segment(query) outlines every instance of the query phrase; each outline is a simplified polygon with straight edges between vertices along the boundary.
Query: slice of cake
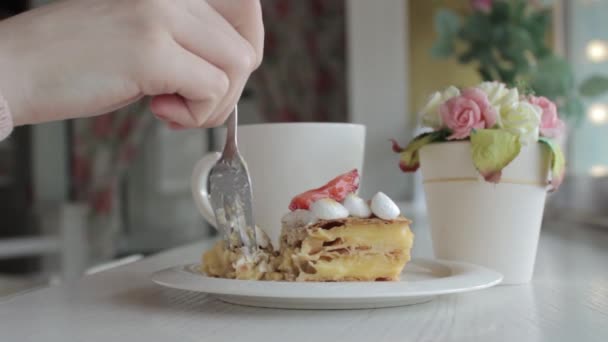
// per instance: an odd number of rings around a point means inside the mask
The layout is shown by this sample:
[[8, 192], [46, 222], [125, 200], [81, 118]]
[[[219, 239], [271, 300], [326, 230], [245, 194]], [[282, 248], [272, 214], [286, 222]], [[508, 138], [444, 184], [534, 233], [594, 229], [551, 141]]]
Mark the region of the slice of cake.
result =
[[248, 258], [239, 250], [234, 251], [227, 248], [225, 241], [218, 241], [212, 249], [203, 254], [202, 267], [203, 272], [210, 276], [222, 278], [250, 280], [283, 280], [284, 276], [276, 271], [276, 264], [280, 261], [276, 258], [280, 255], [273, 248], [267, 236], [263, 231], [256, 227], [256, 236], [259, 250], [257, 254]]
[[413, 235], [409, 226], [411, 222], [400, 214], [399, 208], [389, 197], [382, 193], [377, 193], [372, 199], [369, 204], [355, 194], [358, 187], [359, 177], [358, 171], [354, 170], [337, 178], [320, 188], [308, 191], [295, 197], [289, 206], [291, 211], [282, 218], [280, 246], [272, 246], [262, 230], [256, 232], [261, 247], [259, 255], [247, 261], [239, 251], [228, 251], [221, 241], [203, 256], [203, 269], [209, 276], [243, 279], [301, 281], [385, 281], [398, 280], [403, 268], [410, 259], [410, 252], [413, 242]]

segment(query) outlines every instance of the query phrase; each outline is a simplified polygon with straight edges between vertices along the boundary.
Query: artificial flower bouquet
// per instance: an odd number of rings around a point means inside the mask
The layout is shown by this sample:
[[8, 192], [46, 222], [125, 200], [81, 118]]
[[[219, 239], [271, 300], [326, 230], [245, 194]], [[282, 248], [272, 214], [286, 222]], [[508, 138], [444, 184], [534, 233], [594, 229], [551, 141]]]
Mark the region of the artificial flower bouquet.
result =
[[451, 87], [433, 94], [421, 112], [422, 121], [427, 131], [417, 136], [403, 149], [394, 141], [394, 150], [401, 154], [400, 167], [405, 173], [421, 169], [433, 248], [436, 258], [468, 262], [489, 267], [503, 274], [503, 284], [520, 284], [529, 282], [532, 277], [547, 191], [557, 189], [564, 178], [565, 161], [559, 145], [555, 140], [566, 130], [558, 115], [555, 104], [545, 98], [527, 94], [498, 82], [485, 82], [476, 86], [462, 89]]
[[510, 88], [500, 82], [484, 82], [474, 87], [462, 89], [451, 86], [444, 90], [433, 93], [421, 112], [422, 124], [431, 130], [416, 137], [403, 149], [393, 140], [393, 150], [401, 154], [400, 167], [405, 173], [417, 170], [419, 166], [419, 149], [430, 143], [457, 141], [470, 141], [473, 165], [487, 182], [500, 183], [502, 170], [518, 156], [523, 146], [539, 143], [546, 145], [551, 153], [550, 191], [556, 190], [563, 180], [565, 168], [565, 160], [559, 145], [555, 140], [565, 133], [565, 123], [558, 117], [556, 104], [544, 97], [539, 97], [529, 94], [521, 94], [517, 87]]

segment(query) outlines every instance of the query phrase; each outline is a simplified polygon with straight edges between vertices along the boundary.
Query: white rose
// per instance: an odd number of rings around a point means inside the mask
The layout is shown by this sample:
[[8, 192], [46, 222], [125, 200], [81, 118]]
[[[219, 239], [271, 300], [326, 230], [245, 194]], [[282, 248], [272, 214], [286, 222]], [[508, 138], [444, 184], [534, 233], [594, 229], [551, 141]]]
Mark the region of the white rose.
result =
[[518, 136], [522, 145], [530, 144], [538, 141], [539, 135], [539, 129], [542, 112], [541, 108], [524, 101], [501, 107], [501, 117], [504, 129]]
[[[509, 89], [502, 83], [493, 81], [495, 82], [484, 82], [477, 86], [477, 88], [484, 92], [488, 98], [490, 103], [495, 109], [497, 113], [501, 113], [504, 107], [508, 110], [509, 107], [515, 106], [518, 101], [519, 103], [519, 94], [517, 88], [513, 88]], [[497, 120], [498, 127], [502, 127], [502, 123], [499, 115], [499, 120]]]
[[441, 92], [436, 92], [431, 95], [428, 100], [426, 104], [418, 114], [422, 116], [422, 123], [426, 126], [431, 127], [435, 129], [440, 129], [443, 125], [439, 109], [442, 104], [453, 97], [460, 95], [459, 89], [453, 86], [450, 86]]

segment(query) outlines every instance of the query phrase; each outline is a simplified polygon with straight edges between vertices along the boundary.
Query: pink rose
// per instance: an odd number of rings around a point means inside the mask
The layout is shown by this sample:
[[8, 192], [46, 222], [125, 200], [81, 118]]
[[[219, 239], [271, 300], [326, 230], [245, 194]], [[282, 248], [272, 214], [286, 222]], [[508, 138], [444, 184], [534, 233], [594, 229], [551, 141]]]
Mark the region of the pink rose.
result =
[[493, 0], [471, 0], [471, 5], [475, 10], [483, 12], [487, 12], [486, 13], [490, 11], [492, 7]]
[[441, 105], [440, 110], [441, 117], [444, 125], [452, 131], [452, 134], [446, 139], [451, 140], [467, 138], [470, 134], [472, 129], [490, 128], [496, 124], [497, 118], [496, 110], [491, 106], [485, 93], [479, 89], [475, 88], [469, 88], [462, 91], [461, 95], [450, 99]]
[[558, 116], [556, 105], [551, 101], [545, 97], [539, 97], [531, 96], [527, 99], [530, 103], [539, 107], [542, 109], [542, 114], [540, 128], [540, 135], [551, 138], [556, 138], [560, 136], [564, 133], [565, 129], [565, 124]]

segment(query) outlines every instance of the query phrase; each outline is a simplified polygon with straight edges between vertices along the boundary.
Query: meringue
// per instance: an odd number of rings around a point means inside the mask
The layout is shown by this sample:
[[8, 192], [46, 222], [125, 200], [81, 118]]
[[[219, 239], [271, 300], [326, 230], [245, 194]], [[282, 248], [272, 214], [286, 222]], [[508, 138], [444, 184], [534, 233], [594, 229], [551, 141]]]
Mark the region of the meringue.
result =
[[347, 209], [351, 216], [361, 218], [369, 218], [372, 214], [371, 210], [365, 200], [364, 200], [355, 194], [351, 192], [345, 199], [343, 203], [344, 207]]
[[336, 201], [332, 199], [328, 198], [324, 198], [317, 201], [313, 203], [310, 207], [311, 211], [315, 218], [326, 220], [330, 220], [347, 218], [349, 216], [349, 212], [343, 205]]
[[377, 192], [372, 198], [371, 203], [371, 209], [374, 215], [382, 219], [387, 220], [392, 220], [396, 218], [400, 215], [400, 210], [398, 206], [385, 194], [381, 192]]

